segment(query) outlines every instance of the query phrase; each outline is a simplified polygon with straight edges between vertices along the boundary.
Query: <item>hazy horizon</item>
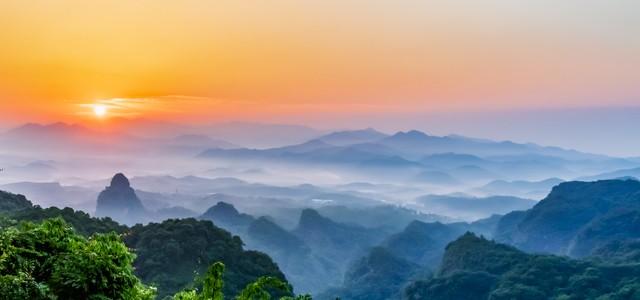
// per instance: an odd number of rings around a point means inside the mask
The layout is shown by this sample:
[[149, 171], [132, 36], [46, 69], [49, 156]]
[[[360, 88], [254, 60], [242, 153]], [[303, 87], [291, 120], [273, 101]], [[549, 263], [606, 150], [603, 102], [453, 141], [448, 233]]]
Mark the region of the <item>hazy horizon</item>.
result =
[[[508, 140], [520, 143], [534, 143], [544, 146], [554, 146], [591, 153], [622, 157], [640, 157], [640, 142], [637, 138], [636, 126], [640, 126], [640, 107], [602, 107], [555, 109], [503, 110], [487, 112], [465, 112], [417, 113], [393, 113], [370, 115], [354, 115], [334, 117], [328, 123], [326, 119], [309, 117], [260, 121], [245, 119], [192, 123], [181, 121], [166, 121], [170, 123], [191, 126], [200, 126], [227, 123], [243, 123], [295, 125], [310, 127], [324, 133], [334, 131], [372, 128], [390, 134], [400, 131], [419, 130], [428, 134], [441, 136], [456, 135], [497, 140]], [[116, 121], [107, 118], [99, 120], [83, 120], [75, 122], [54, 119], [32, 120], [27, 119], [11, 123], [0, 122], [0, 131], [4, 132], [27, 123], [49, 124], [59, 122], [84, 125], [93, 128], [109, 128], [109, 124]], [[143, 117], [131, 117], [130, 121], [147, 121], [154, 122]], [[216, 138], [215, 133], [209, 137]]]

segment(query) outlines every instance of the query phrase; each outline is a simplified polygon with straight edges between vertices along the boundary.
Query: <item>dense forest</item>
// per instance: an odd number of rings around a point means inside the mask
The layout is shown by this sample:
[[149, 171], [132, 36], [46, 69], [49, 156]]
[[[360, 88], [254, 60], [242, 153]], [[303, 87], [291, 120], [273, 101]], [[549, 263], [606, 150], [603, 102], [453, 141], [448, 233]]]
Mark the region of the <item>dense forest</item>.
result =
[[[70, 209], [42, 208], [33, 205], [23, 196], [0, 192], [0, 207], [2, 215], [2, 230], [0, 234], [0, 294], [6, 299], [158, 299], [166, 298], [183, 299], [262, 299], [266, 296], [292, 300], [292, 288], [277, 267], [268, 256], [260, 252], [244, 250], [240, 239], [215, 226], [209, 221], [199, 221], [194, 219], [168, 220], [160, 224], [137, 225], [130, 228], [116, 223], [108, 218], [92, 218], [86, 213]], [[302, 295], [295, 299], [308, 299]], [[239, 295], [234, 297], [221, 295]]]
[[569, 299], [640, 299], [640, 265], [634, 263], [612, 264], [575, 260], [565, 257], [550, 255], [527, 254], [510, 246], [501, 244], [467, 233], [454, 242], [448, 245], [439, 273], [431, 279], [415, 281], [406, 288], [404, 296], [408, 299]]

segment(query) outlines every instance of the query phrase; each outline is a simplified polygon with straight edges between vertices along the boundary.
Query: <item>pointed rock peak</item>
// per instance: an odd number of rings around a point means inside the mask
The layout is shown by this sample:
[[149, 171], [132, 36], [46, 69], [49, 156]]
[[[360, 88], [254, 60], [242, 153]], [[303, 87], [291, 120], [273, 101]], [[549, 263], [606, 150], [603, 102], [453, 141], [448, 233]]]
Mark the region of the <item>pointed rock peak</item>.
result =
[[121, 173], [117, 173], [112, 179], [110, 186], [110, 187], [115, 188], [128, 188], [130, 187], [130, 183], [128, 179], [125, 175]]

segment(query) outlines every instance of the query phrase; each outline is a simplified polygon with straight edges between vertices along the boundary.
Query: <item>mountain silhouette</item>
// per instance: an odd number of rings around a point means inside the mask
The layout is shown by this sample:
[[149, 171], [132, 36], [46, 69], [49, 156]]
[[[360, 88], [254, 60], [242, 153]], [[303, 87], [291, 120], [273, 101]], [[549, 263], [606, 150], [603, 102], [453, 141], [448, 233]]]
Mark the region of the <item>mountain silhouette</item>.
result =
[[121, 173], [117, 173], [112, 179], [110, 185], [103, 190], [98, 196], [96, 210], [96, 216], [101, 217], [110, 217], [115, 220], [127, 224], [133, 224], [145, 220], [146, 214], [145, 209], [126, 176]]

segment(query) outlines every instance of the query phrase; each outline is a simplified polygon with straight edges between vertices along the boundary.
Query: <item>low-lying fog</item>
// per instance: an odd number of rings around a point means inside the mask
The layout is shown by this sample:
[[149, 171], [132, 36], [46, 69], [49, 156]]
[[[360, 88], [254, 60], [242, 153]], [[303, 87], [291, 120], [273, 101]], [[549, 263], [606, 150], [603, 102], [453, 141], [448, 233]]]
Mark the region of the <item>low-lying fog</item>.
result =
[[[551, 188], [564, 180], [633, 177], [640, 173], [638, 161], [528, 144], [500, 142], [457, 136], [438, 137], [415, 131], [388, 134], [369, 129], [328, 133], [295, 127], [279, 126], [262, 130], [260, 140], [263, 144], [287, 143], [281, 136], [288, 134], [294, 136], [299, 143], [257, 149], [238, 144], [249, 139], [246, 135], [237, 140], [226, 140], [200, 132], [170, 132], [176, 136], [140, 135], [98, 132], [81, 126], [59, 123], [48, 125], [30, 124], [13, 129], [1, 135], [0, 164], [0, 189], [24, 194], [41, 206], [68, 206], [94, 213], [98, 193], [104, 189], [113, 175], [120, 172], [127, 175], [145, 206], [151, 211], [175, 207], [183, 208], [197, 215], [223, 199], [258, 215], [262, 212], [296, 208], [329, 206], [364, 207], [392, 204], [423, 213], [440, 215], [451, 220], [473, 220], [529, 207], [548, 193]], [[265, 132], [273, 135], [271, 142]]]

